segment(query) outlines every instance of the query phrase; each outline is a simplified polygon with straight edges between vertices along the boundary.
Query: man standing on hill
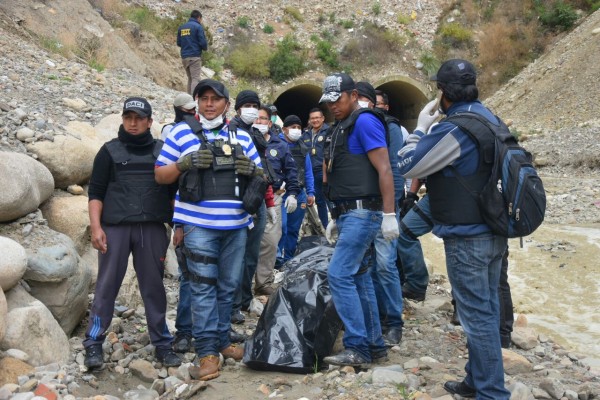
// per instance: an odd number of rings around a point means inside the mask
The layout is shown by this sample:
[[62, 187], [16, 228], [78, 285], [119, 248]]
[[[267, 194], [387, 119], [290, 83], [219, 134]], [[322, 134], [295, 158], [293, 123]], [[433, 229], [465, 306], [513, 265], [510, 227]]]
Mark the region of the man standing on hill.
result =
[[203, 50], [207, 50], [207, 42], [202, 24], [202, 16], [201, 12], [197, 10], [193, 10], [187, 23], [179, 27], [177, 37], [177, 44], [181, 49], [180, 53], [185, 71], [188, 79], [187, 86], [187, 92], [192, 95], [192, 91], [196, 86], [200, 79], [201, 69], [201, 55]]

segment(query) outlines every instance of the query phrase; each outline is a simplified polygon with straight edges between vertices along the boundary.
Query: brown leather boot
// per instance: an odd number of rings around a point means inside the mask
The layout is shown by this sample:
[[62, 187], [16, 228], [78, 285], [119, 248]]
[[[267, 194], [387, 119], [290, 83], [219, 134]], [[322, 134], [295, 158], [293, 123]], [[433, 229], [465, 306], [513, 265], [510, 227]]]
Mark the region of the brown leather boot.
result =
[[244, 349], [242, 346], [238, 346], [233, 344], [228, 347], [220, 351], [224, 358], [232, 358], [236, 361], [240, 361], [243, 357]]
[[204, 381], [209, 380], [216, 378], [220, 375], [219, 370], [220, 366], [220, 357], [213, 355], [208, 355], [200, 359], [199, 366], [193, 366], [189, 368], [189, 372], [191, 377], [196, 380], [200, 380]]

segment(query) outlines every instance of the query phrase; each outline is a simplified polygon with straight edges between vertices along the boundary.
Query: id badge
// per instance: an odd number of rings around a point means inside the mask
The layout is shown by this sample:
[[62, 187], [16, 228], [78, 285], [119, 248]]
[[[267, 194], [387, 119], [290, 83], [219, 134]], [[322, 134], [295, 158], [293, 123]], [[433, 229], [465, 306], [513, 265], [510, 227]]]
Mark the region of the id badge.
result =
[[311, 149], [311, 153], [313, 156], [316, 155], [316, 150], [317, 149], [313, 148]]

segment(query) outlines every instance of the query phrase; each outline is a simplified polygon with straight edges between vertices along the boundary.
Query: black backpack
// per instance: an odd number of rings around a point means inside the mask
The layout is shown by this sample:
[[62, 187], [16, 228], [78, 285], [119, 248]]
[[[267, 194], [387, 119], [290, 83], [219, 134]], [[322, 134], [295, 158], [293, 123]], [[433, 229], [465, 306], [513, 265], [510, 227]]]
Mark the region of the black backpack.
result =
[[[498, 117], [499, 125], [495, 125], [479, 114], [464, 112], [447, 117], [443, 122], [450, 122], [458, 127], [473, 139], [480, 149], [486, 144], [493, 143], [494, 147], [494, 157], [489, 180], [479, 192], [473, 190], [452, 166], [450, 168], [459, 181], [471, 194], [478, 202], [480, 212], [484, 221], [491, 229], [494, 234], [510, 238], [527, 236], [536, 230], [543, 221], [546, 207], [546, 196], [542, 181], [532, 163], [531, 154], [521, 147], [506, 125]], [[495, 139], [491, 140], [489, 135], [493, 135]]]

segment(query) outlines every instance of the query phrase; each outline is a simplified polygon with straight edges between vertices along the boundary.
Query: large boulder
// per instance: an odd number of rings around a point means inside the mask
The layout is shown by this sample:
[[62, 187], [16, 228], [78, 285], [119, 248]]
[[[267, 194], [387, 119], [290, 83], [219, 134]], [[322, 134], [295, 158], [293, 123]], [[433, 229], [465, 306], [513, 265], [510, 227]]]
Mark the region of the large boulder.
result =
[[52, 229], [68, 236], [74, 243], [79, 254], [83, 254], [86, 249], [90, 244], [90, 238], [88, 208], [88, 198], [84, 196], [76, 196], [68, 195], [58, 196], [56, 195], [52, 197], [41, 206], [41, 210], [44, 217], [48, 222], [48, 226]]
[[52, 174], [43, 164], [24, 154], [9, 152], [0, 152], [0, 197], [0, 222], [11, 221], [26, 215], [31, 212], [36, 210], [40, 204], [51, 196], [54, 188], [54, 180]]
[[88, 139], [85, 135], [78, 139], [72, 135], [58, 136], [54, 136], [54, 141], [41, 141], [32, 143], [27, 145], [27, 149], [38, 156], [39, 161], [45, 165], [51, 172], [57, 188], [66, 189], [69, 185], [76, 184], [83, 184], [88, 182], [92, 171], [93, 161], [98, 150], [97, 141]]
[[25, 249], [17, 242], [9, 238], [0, 236], [0, 253], [3, 255], [0, 258], [0, 288], [5, 291], [9, 290], [16, 285], [23, 276], [27, 267], [27, 255]]
[[30, 295], [22, 286], [18, 285], [6, 293], [8, 308], [7, 320], [11, 321], [6, 327], [6, 333], [0, 344], [0, 349], [4, 350], [13, 349], [19, 349], [30, 355], [29, 363], [34, 366], [40, 366], [52, 363], [64, 364], [69, 360], [70, 352], [70, 347], [67, 336], [46, 306], [41, 302]]
[[30, 286], [32, 295], [48, 307], [66, 334], [70, 334], [73, 329], [79, 324], [87, 309], [89, 288], [92, 278], [92, 267], [87, 263], [82, 261], [72, 240], [64, 234], [55, 231], [44, 225], [37, 225], [24, 237], [20, 231], [6, 231], [6, 235], [20, 242], [26, 250], [28, 261], [28, 266], [23, 278]]
[[1, 288], [0, 291], [0, 342], [2, 341], [5, 335], [7, 323], [7, 311], [8, 313], [7, 305], [7, 301], [3, 290]]

